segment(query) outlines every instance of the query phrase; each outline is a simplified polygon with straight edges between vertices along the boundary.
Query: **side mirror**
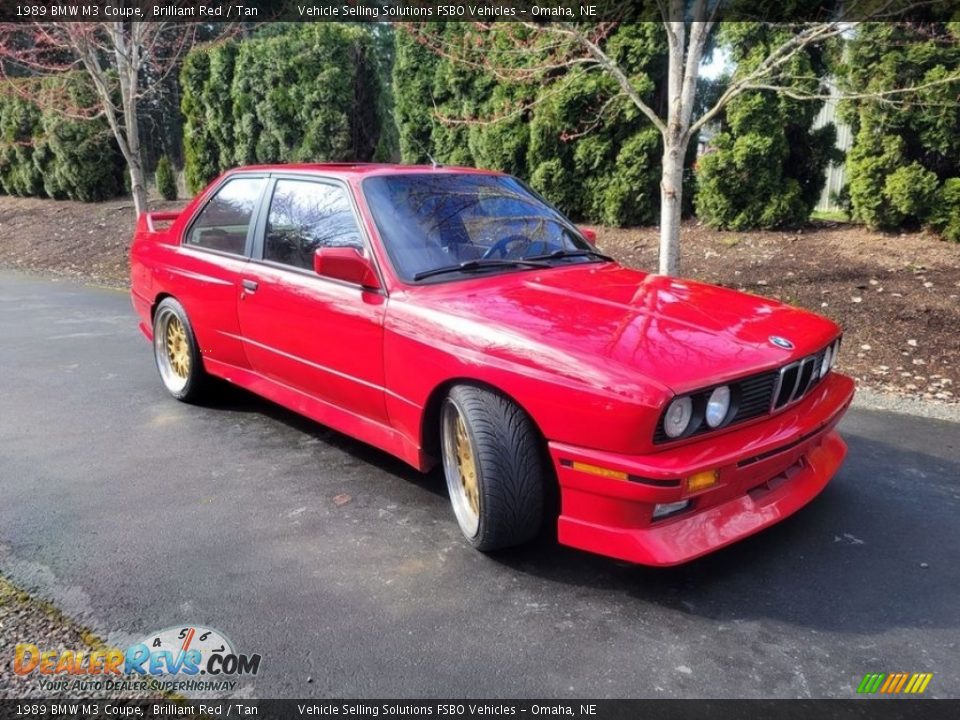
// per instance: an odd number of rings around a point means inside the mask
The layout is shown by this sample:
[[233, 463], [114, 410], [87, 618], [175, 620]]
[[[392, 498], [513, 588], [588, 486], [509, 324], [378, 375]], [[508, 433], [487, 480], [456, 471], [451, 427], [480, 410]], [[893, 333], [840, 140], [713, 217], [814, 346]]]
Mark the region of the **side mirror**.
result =
[[381, 287], [379, 279], [371, 261], [360, 251], [353, 247], [321, 247], [315, 251], [313, 259], [314, 270], [318, 275], [332, 278], [360, 285], [368, 289], [377, 289]]
[[578, 227], [579, 231], [583, 236], [592, 246], [596, 246], [597, 234], [595, 230], [591, 228], [585, 227]]

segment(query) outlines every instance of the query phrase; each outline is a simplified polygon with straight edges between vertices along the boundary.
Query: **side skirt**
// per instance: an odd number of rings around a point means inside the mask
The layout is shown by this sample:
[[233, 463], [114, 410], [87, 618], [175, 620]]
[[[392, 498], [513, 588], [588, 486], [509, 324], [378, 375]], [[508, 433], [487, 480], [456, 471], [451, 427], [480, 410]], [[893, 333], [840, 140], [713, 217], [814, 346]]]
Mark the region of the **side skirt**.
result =
[[252, 371], [210, 359], [204, 357], [204, 367], [211, 374], [252, 392], [315, 421], [366, 443], [397, 457], [418, 470], [425, 471], [431, 466], [419, 445], [395, 429], [343, 409]]

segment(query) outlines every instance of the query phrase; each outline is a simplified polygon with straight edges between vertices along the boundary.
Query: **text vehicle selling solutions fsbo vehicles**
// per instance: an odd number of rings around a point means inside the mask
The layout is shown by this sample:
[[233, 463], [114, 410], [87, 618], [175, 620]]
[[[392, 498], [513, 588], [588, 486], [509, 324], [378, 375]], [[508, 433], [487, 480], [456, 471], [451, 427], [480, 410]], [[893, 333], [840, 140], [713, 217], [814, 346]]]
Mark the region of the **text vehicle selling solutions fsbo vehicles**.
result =
[[832, 370], [841, 339], [838, 326], [818, 315], [745, 293], [622, 267], [596, 250], [592, 231], [577, 227], [519, 180], [499, 173], [467, 169], [364, 164], [241, 167], [218, 178], [182, 212], [143, 214], [132, 247], [132, 299], [165, 386], [178, 400], [194, 401], [215, 375], [395, 455], [424, 472], [441, 462], [457, 523], [470, 544], [483, 552], [520, 544], [554, 522], [560, 543], [637, 563], [666, 566], [689, 561], [776, 523], [810, 502], [837, 472], [847, 448], [835, 428], [853, 398], [853, 380]]

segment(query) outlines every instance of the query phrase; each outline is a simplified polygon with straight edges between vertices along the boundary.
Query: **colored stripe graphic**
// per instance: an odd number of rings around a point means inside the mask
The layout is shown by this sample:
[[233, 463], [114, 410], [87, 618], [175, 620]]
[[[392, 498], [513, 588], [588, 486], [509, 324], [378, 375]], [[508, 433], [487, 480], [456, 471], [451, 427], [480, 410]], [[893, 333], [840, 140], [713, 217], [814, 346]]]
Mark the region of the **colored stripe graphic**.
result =
[[921, 679], [917, 684], [913, 690], [913, 693], [923, 693], [932, 679], [933, 675], [932, 673], [921, 673], [916, 676]]
[[924, 692], [932, 679], [933, 673], [866, 673], [857, 688], [857, 693], [864, 694], [880, 693], [885, 694], [919, 694]]
[[902, 673], [895, 687], [891, 689], [890, 693], [900, 693], [908, 678], [910, 674], [906, 673]]
[[869, 694], [877, 692], [886, 675], [883, 673], [867, 673], [864, 677], [857, 691], [859, 693], [864, 693]]

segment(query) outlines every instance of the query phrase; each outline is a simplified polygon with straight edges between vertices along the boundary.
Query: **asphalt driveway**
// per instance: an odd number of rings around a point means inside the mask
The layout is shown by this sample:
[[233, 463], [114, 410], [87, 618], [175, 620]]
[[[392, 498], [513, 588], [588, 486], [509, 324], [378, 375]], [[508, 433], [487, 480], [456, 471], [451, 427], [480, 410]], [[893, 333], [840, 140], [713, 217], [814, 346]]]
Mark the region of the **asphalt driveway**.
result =
[[[770, 531], [696, 563], [667, 571], [633, 567], [544, 543], [522, 551], [490, 557], [475, 553], [461, 541], [438, 474], [422, 477], [395, 460], [239, 390], [227, 390], [215, 404], [197, 408], [181, 404], [165, 395], [125, 293], [0, 272], [0, 572], [50, 600], [115, 643], [184, 622], [218, 627], [241, 652], [263, 654], [261, 673], [242, 693], [259, 697], [316, 696], [851, 697], [864, 672], [934, 672], [927, 695], [960, 697], [960, 424], [853, 409], [842, 426], [851, 454], [837, 478], [812, 506]], [[12, 648], [0, 648], [0, 662], [12, 658]]]

